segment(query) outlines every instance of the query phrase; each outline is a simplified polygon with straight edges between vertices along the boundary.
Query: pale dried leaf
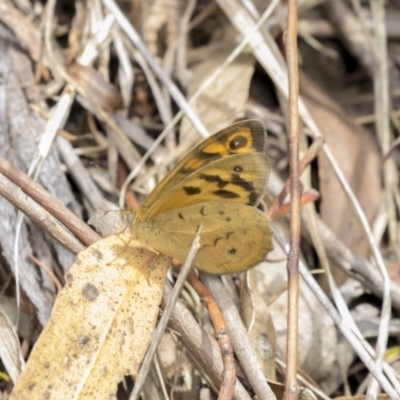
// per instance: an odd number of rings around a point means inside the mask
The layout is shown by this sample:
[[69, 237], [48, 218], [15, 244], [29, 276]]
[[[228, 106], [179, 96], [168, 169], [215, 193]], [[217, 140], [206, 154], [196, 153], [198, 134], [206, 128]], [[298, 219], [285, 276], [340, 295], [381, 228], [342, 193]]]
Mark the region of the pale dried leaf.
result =
[[[318, 382], [330, 376], [335, 359], [337, 344], [337, 336], [335, 325], [316, 298], [307, 285], [301, 280], [300, 285], [299, 316], [299, 367], [312, 377]], [[273, 321], [276, 332], [277, 344], [277, 354], [285, 360], [286, 347], [287, 315], [287, 281], [286, 254], [276, 244], [273, 252], [269, 253], [268, 259], [275, 261], [255, 267], [254, 272], [258, 289], [269, 305], [269, 311]]]
[[[303, 76], [302, 85], [303, 98], [314, 119], [321, 130], [324, 138], [332, 152], [361, 205], [364, 212], [369, 222], [373, 222], [378, 213], [382, 197], [382, 160], [377, 142], [367, 130], [355, 124], [346, 111], [331, 99], [317, 86]], [[318, 157], [319, 189], [321, 196], [320, 212], [323, 220], [343, 243], [363, 257], [367, 257], [370, 251], [368, 242], [356, 215], [349, 206], [349, 202], [324, 153], [320, 152]], [[343, 272], [333, 269], [332, 271], [336, 282], [340, 284], [346, 279]]]
[[147, 348], [155, 324], [169, 262], [167, 258], [160, 255], [150, 268], [146, 263], [154, 253], [137, 246], [128, 233], [108, 237], [97, 242], [79, 254], [66, 277], [67, 284], [58, 296], [49, 322], [35, 346], [32, 352], [26, 368], [15, 386], [10, 399], [59, 399], [63, 398], [86, 399], [101, 399], [114, 397], [118, 386], [124, 375], [135, 374]]
[[262, 366], [264, 374], [268, 380], [276, 381], [275, 357], [276, 355], [276, 336], [273, 322], [269, 313], [268, 305], [257, 289], [253, 269], [246, 272], [241, 290], [240, 313], [244, 324], [248, 330], [249, 337], [261, 366]]
[[[249, 94], [250, 82], [254, 72], [255, 58], [249, 53], [242, 53], [234, 62], [227, 66], [208, 88], [206, 88], [200, 97], [195, 102], [192, 106], [195, 111], [210, 132], [215, 132], [223, 128], [228, 124], [244, 116], [244, 110]], [[193, 73], [191, 84], [188, 89], [188, 97], [190, 98], [214, 72], [218, 69], [228, 56], [230, 52], [230, 50], [213, 56], [204, 60], [200, 65], [197, 65]], [[181, 131], [185, 138], [189, 138], [198, 139], [198, 135], [193, 127], [186, 117], [182, 119]]]

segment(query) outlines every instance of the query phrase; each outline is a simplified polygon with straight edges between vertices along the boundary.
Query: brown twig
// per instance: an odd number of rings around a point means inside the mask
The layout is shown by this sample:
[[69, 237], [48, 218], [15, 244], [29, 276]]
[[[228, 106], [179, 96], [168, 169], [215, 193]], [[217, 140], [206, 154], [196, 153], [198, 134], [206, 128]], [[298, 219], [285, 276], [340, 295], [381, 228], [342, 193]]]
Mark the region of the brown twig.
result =
[[[188, 350], [190, 357], [198, 367], [200, 371], [204, 371], [204, 375], [208, 376], [212, 384], [217, 388], [222, 382], [221, 376], [223, 368], [222, 362], [220, 356], [220, 350], [214, 338], [202, 329], [189, 310], [179, 300], [176, 305], [170, 321], [170, 325], [172, 329], [178, 332], [179, 338]], [[235, 399], [250, 400], [250, 397], [240, 382], [236, 380], [236, 384], [234, 389]], [[168, 283], [164, 289], [163, 299], [168, 303], [171, 290]]]
[[249, 338], [247, 329], [244, 325], [237, 308], [232, 302], [232, 298], [218, 277], [204, 273], [200, 274], [202, 280], [212, 295], [222, 313], [228, 327], [235, 354], [254, 392], [259, 400], [272, 400], [276, 398], [266, 379], [261, 366], [256, 356], [255, 351], [252, 346]]
[[[74, 254], [75, 254], [84, 249], [84, 245], [66, 229], [59, 224], [58, 220], [48, 213], [34, 201], [29, 197], [16, 185], [0, 172], [0, 195], [7, 199], [10, 203], [27, 216], [40, 228], [47, 233]], [[79, 224], [84, 224], [81, 220]]]
[[[321, 138], [317, 138], [312, 144], [307, 151], [300, 162], [299, 171], [300, 176], [304, 171], [316, 157], [321, 149], [324, 142]], [[267, 215], [269, 216], [271, 220], [279, 213], [281, 212], [282, 205], [290, 189], [290, 179], [287, 179], [285, 184], [278, 196], [274, 199], [267, 211]]]
[[[318, 200], [319, 200], [320, 196], [319, 192], [314, 189], [311, 189], [307, 191], [302, 193], [301, 198], [301, 206], [314, 202]], [[282, 216], [288, 214], [290, 211], [290, 202], [286, 203], [285, 203], [280, 206], [275, 214], [275, 216]]]
[[62, 288], [63, 287], [61, 283], [54, 273], [50, 268], [48, 268], [46, 264], [41, 261], [32, 254], [29, 254], [28, 257], [38, 266], [45, 271], [45, 272], [50, 278], [53, 282], [57, 288], [57, 289], [59, 292]]
[[290, 250], [288, 258], [288, 318], [287, 347], [286, 361], [287, 365], [285, 384], [285, 398], [288, 400], [294, 400], [298, 398], [299, 392], [299, 386], [297, 382], [298, 348], [298, 319], [299, 311], [298, 307], [299, 297], [299, 265], [300, 243], [300, 230], [301, 226], [300, 201], [301, 191], [299, 163], [299, 123], [298, 100], [299, 86], [298, 69], [297, 46], [297, 0], [288, 0], [288, 12], [286, 38], [286, 57], [288, 66], [289, 86], [289, 146], [290, 168], [290, 187], [291, 205], [290, 228]]
[[193, 271], [192, 270], [188, 276], [188, 281], [202, 300], [204, 305], [207, 309], [215, 331], [219, 346], [220, 346], [223, 363], [224, 364], [223, 377], [218, 397], [219, 400], [227, 400], [232, 398], [235, 386], [236, 378], [236, 371], [233, 350], [227, 327], [221, 312], [211, 294]]
[[[55, 217], [71, 231], [83, 244], [87, 246], [101, 238], [90, 228], [71, 212], [59, 201], [51, 195], [40, 185], [29, 177], [23, 172], [7, 162], [4, 158], [0, 157], [0, 173], [2, 174], [21, 189], [29, 196]], [[9, 200], [15, 205], [11, 198]], [[57, 235], [53, 235], [57, 240]]]

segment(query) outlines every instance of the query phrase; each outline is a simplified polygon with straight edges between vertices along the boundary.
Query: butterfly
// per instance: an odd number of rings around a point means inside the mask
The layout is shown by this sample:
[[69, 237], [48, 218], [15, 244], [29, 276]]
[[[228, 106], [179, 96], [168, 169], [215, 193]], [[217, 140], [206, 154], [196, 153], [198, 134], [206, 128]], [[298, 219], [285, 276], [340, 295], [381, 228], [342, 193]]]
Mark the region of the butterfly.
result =
[[263, 197], [270, 171], [270, 159], [265, 155], [266, 143], [266, 135], [261, 124], [255, 120], [246, 120], [234, 124], [209, 137], [194, 148], [162, 179], [146, 199], [136, 214], [131, 226], [132, 236], [143, 244], [159, 253], [184, 261], [198, 229], [201, 224], [200, 246], [193, 265], [199, 270], [213, 274], [239, 273], [247, 270], [263, 261], [272, 248], [272, 232], [269, 219], [258, 207]]

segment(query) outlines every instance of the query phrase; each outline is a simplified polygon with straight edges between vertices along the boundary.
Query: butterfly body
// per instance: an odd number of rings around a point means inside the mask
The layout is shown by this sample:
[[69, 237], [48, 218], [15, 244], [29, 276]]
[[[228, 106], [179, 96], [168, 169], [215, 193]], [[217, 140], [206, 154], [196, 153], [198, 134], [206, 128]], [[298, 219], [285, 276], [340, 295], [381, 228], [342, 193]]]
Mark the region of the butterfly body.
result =
[[244, 121], [233, 125], [208, 138], [192, 150], [153, 190], [137, 213], [131, 228], [133, 236], [147, 246], [159, 252], [184, 261], [198, 229], [201, 224], [200, 245], [194, 264], [197, 269], [210, 273], [217, 274], [242, 272], [263, 261], [266, 255], [272, 248], [272, 232], [269, 218], [255, 207], [261, 202], [265, 190], [270, 169], [270, 162], [265, 153], [265, 136], [262, 126], [256, 121]]

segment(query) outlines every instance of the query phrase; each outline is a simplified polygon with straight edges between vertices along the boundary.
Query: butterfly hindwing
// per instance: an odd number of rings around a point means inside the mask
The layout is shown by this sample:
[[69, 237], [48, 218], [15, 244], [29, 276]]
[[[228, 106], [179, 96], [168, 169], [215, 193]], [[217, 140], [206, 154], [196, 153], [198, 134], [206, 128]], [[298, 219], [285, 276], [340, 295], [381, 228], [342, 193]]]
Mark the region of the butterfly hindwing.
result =
[[139, 240], [149, 247], [169, 256], [184, 260], [195, 236], [198, 227], [202, 225], [200, 237], [200, 248], [194, 262], [194, 266], [202, 271], [214, 274], [236, 273], [244, 271], [261, 262], [265, 259], [266, 255], [272, 248], [272, 234], [269, 217], [254, 207], [234, 203], [215, 201], [206, 202], [158, 214], [156, 218], [137, 224], [136, 232]]

